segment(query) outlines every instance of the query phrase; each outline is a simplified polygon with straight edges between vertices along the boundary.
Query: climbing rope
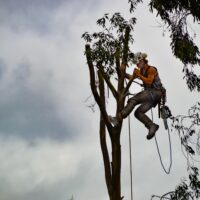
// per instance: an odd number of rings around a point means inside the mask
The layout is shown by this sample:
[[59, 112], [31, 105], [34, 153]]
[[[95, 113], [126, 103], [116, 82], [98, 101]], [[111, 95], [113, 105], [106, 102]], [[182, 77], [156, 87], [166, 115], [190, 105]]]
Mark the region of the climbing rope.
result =
[[133, 186], [132, 175], [133, 177], [132, 172], [132, 150], [131, 145], [132, 147], [131, 142], [131, 133], [130, 118], [130, 114], [128, 117], [128, 122], [129, 136], [129, 150], [130, 164], [130, 174], [131, 188], [131, 200], [133, 200]]
[[[131, 188], [131, 200], [133, 200], [133, 183], [132, 178], [133, 180], [132, 165], [132, 150], [131, 146], [132, 148], [131, 141], [131, 131], [130, 118], [130, 114], [128, 117], [128, 123], [129, 137], [129, 154], [130, 160], [129, 158], [130, 162], [130, 174]], [[128, 95], [128, 101], [129, 99], [129, 93]]]
[[[171, 169], [172, 165], [172, 153], [171, 138], [169, 129], [167, 126], [168, 134], [169, 143], [170, 155], [170, 162], [168, 170], [166, 168], [163, 163], [163, 162], [160, 151], [156, 136], [155, 134], [155, 141], [157, 149], [157, 150], [159, 157], [161, 165], [163, 169], [166, 174], [170, 174]], [[153, 120], [153, 113], [151, 108], [151, 112], [152, 122]]]
[[167, 171], [163, 163], [159, 148], [158, 143], [156, 137], [155, 135], [155, 140], [158, 153], [160, 161], [161, 164], [163, 169], [166, 174], [170, 174], [171, 169], [172, 165], [172, 153], [171, 142], [169, 130], [168, 131], [169, 144], [170, 148], [170, 162], [168, 170]]

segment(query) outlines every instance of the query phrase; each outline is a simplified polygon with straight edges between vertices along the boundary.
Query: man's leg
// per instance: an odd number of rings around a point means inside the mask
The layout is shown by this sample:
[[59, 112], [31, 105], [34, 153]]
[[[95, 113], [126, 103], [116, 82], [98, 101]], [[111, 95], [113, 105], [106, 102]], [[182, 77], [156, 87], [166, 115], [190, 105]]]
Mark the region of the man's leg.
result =
[[120, 113], [118, 113], [117, 117], [115, 117], [109, 116], [109, 119], [111, 123], [115, 126], [117, 126], [122, 119], [127, 117], [132, 111], [134, 108], [138, 103], [137, 104], [137, 99], [134, 98], [136, 97], [133, 97], [129, 99], [126, 106], [124, 108]]
[[127, 103], [127, 104], [124, 108], [119, 114], [119, 116], [122, 120], [122, 118], [126, 118], [132, 111], [136, 105], [140, 103], [138, 100], [137, 96], [133, 96], [135, 97], [130, 98]]
[[126, 118], [132, 111], [136, 105], [145, 103], [146, 102], [150, 102], [152, 101], [151, 97], [147, 91], [145, 90], [142, 91], [138, 93], [133, 97], [128, 100], [127, 104], [121, 112], [120, 115], [121, 113], [122, 118]]
[[152, 122], [152, 121], [145, 113], [150, 110], [153, 106], [153, 102], [152, 101], [148, 102], [150, 101], [147, 102], [142, 104], [136, 109], [135, 113], [134, 113], [136, 118], [144, 124], [147, 128], [148, 130], [149, 128], [149, 132], [147, 136], [147, 139], [151, 139], [155, 134], [159, 127], [158, 125]]
[[109, 119], [111, 123], [115, 126], [117, 126], [122, 119], [125, 118], [131, 113], [135, 106], [141, 103], [146, 100], [146, 99], [149, 95], [146, 94], [146, 91], [141, 91], [143, 92], [140, 92], [133, 97], [128, 100], [127, 104], [121, 112], [115, 117], [109, 116]]

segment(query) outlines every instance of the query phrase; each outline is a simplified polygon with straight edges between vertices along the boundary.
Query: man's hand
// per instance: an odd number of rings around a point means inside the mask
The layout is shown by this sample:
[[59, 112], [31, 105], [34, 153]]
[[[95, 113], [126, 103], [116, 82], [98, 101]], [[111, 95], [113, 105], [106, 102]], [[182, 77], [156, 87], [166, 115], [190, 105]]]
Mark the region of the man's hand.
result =
[[133, 74], [137, 76], [138, 78], [140, 75], [140, 70], [136, 68], [135, 67]]

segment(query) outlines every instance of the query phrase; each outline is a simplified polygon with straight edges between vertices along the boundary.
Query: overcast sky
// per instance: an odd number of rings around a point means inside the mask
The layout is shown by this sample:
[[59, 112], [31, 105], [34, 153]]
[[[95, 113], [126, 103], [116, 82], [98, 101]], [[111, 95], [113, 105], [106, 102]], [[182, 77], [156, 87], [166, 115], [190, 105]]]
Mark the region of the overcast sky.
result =
[[[91, 0], [76, 0], [72, 1], [66, 0], [0, 0], [0, 128], [0, 200], [68, 200], [73, 195], [75, 200], [87, 200], [91, 199], [102, 200], [108, 199], [104, 177], [103, 161], [100, 148], [98, 131], [99, 119], [98, 107], [93, 113], [87, 106], [94, 102], [91, 97], [85, 104], [84, 100], [91, 94], [89, 82], [89, 75], [84, 54], [84, 42], [81, 36], [85, 31], [93, 32], [97, 29], [96, 20], [107, 13], [121, 12], [123, 16], [129, 18], [134, 16], [138, 18], [134, 33], [135, 42], [131, 48], [134, 52], [140, 51], [148, 53], [149, 63], [157, 67], [163, 83], [167, 89], [168, 99], [167, 105], [171, 108], [173, 115], [186, 114], [188, 108], [199, 100], [199, 94], [195, 92], [189, 92], [183, 79], [182, 64], [172, 56], [169, 36], [167, 32], [163, 38], [163, 30], [157, 26], [159, 19], [155, 18], [156, 13], [151, 14], [146, 6], [139, 6], [135, 14], [130, 15], [128, 1], [114, 0], [103, 0], [99, 1]], [[176, 133], [172, 133], [173, 163], [170, 175], [165, 175], [160, 164], [154, 140], [146, 141], [147, 131], [143, 125], [136, 120], [132, 113], [131, 118], [132, 134], [134, 199], [150, 200], [152, 194], [159, 195], [172, 190], [180, 181], [182, 177], [186, 176], [186, 161], [181, 152], [180, 142]], [[122, 194], [126, 199], [130, 199], [130, 186], [128, 140], [127, 119], [124, 124], [121, 138], [122, 152]], [[157, 119], [157, 109], [154, 109], [155, 121], [161, 125], [157, 135], [164, 163], [168, 168], [169, 162], [169, 147], [167, 134], [160, 119]], [[107, 107], [110, 115], [114, 113], [114, 106], [109, 98]], [[141, 89], [134, 84], [130, 90], [134, 93]], [[195, 33], [200, 33], [199, 27]]]

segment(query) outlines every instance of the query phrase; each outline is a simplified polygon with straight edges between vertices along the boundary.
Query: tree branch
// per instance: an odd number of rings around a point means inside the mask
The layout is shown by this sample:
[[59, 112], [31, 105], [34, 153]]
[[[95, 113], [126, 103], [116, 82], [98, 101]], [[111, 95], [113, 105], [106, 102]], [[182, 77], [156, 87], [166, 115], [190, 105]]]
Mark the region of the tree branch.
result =
[[112, 129], [112, 126], [108, 119], [108, 116], [106, 111], [105, 106], [102, 101], [98, 93], [97, 88], [95, 82], [95, 75], [94, 68], [92, 60], [91, 53], [90, 45], [86, 45], [85, 48], [86, 52], [86, 56], [89, 69], [90, 75], [90, 84], [93, 95], [98, 105], [103, 117], [105, 123], [109, 131], [110, 130]]
[[120, 65], [120, 48], [118, 47], [115, 53], [116, 65], [116, 71], [118, 76], [118, 80], [121, 74]]
[[165, 196], [175, 193], [173, 192], [175, 191], [170, 191], [172, 192], [169, 192], [161, 196], [156, 195], [152, 195], [151, 200], [153, 200], [154, 197], [159, 198], [161, 200], [167, 199], [170, 200], [172, 199]]
[[128, 45], [129, 41], [130, 33], [131, 30], [129, 26], [127, 26], [125, 32], [124, 45], [123, 52], [122, 63], [125, 65], [127, 65], [128, 51], [129, 47], [128, 49]]
[[124, 90], [123, 94], [126, 94], [128, 91], [134, 79], [134, 76], [132, 76], [130, 80], [129, 78], [129, 81], [126, 86]]
[[[102, 114], [100, 114], [100, 143], [103, 157], [105, 172], [105, 176], [106, 182], [108, 193], [110, 197], [111, 200], [112, 198], [112, 193], [113, 189], [112, 184], [112, 176], [111, 171], [110, 160], [108, 151], [106, 141], [106, 135], [105, 122], [104, 122]], [[104, 105], [105, 107], [105, 98], [104, 91], [105, 93], [104, 86], [104, 81], [100, 74], [99, 75], [99, 87], [100, 95]]]
[[105, 72], [103, 68], [101, 67], [99, 67], [99, 69], [103, 77], [106, 82], [112, 93], [116, 100], [118, 98], [118, 94], [115, 88], [111, 82], [108, 76]]
[[[123, 45], [123, 51], [122, 64], [126, 65], [125, 66], [127, 65], [128, 53], [128, 45], [130, 34], [130, 27], [127, 26], [126, 30], [125, 31], [124, 44], [123, 42], [124, 47]], [[124, 81], [125, 75], [121, 70], [120, 72], [120, 76], [118, 84], [118, 91], [121, 92], [123, 91], [124, 87]]]

